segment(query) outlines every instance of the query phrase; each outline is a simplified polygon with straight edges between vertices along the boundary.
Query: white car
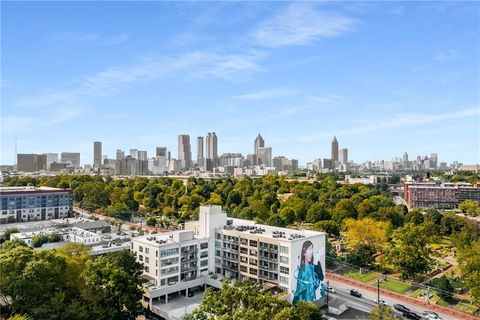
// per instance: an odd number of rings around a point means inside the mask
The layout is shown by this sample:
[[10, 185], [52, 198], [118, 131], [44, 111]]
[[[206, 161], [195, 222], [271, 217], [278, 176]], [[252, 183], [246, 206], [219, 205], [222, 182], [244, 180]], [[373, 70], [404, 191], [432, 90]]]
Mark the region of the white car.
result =
[[375, 303], [380, 304], [385, 306], [389, 306], [388, 305], [385, 300], [381, 299], [377, 299], [377, 297], [374, 301]]
[[334, 288], [330, 287], [326, 287], [326, 290], [330, 293], [335, 293], [336, 292]]
[[429, 311], [425, 311], [424, 313], [423, 311], [423, 315], [426, 319], [435, 320], [442, 320], [442, 318], [435, 312]]

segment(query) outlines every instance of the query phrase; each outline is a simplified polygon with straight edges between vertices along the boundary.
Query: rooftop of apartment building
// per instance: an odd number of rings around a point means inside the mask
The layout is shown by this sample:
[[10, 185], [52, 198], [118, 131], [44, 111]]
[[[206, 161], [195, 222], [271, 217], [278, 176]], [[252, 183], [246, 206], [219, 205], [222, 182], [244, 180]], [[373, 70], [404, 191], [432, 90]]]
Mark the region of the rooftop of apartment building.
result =
[[[308, 237], [317, 236], [326, 233], [308, 230], [298, 230], [271, 226], [259, 224], [255, 221], [233, 218], [227, 218], [225, 212], [217, 211], [215, 214], [215, 219], [223, 219], [225, 220], [220, 229], [223, 231], [234, 231], [238, 233], [272, 240], [277, 239], [286, 242], [291, 242]], [[185, 242], [196, 239], [207, 239], [198, 235], [198, 228], [201, 221], [190, 221], [185, 224], [185, 230], [166, 233], [158, 235], [150, 235], [135, 238], [135, 241], [150, 245], [161, 246]], [[206, 206], [209, 207], [217, 207], [215, 206]], [[215, 236], [213, 234], [209, 236]]]
[[70, 189], [65, 189], [42, 186], [41, 187], [25, 186], [17, 186], [15, 187], [0, 187], [0, 194], [8, 194], [25, 193], [29, 193], [50, 192], [69, 192], [72, 190]]

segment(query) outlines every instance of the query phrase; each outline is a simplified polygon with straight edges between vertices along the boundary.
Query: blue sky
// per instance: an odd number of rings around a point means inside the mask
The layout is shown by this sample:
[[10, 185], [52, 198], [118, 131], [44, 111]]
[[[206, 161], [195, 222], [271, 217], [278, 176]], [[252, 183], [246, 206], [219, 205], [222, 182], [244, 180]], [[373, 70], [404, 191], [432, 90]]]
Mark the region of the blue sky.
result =
[[103, 141], [104, 154], [114, 157], [116, 149], [143, 149], [153, 155], [156, 146], [167, 146], [176, 158], [177, 134], [188, 133], [192, 139], [211, 131], [217, 132], [220, 152], [252, 153], [254, 137], [260, 132], [275, 154], [299, 159], [302, 164], [317, 158], [327, 158], [333, 134], [337, 136], [341, 147], [349, 147], [349, 157], [355, 161], [390, 159], [407, 151], [411, 157], [437, 152], [440, 161], [480, 162], [480, 74], [479, 32], [480, 4], [471, 2], [378, 2], [101, 2], [2, 2], [1, 49], [1, 164], [13, 163], [14, 139], [18, 139], [18, 153], [77, 151], [82, 153], [82, 163], [93, 163], [93, 140]]

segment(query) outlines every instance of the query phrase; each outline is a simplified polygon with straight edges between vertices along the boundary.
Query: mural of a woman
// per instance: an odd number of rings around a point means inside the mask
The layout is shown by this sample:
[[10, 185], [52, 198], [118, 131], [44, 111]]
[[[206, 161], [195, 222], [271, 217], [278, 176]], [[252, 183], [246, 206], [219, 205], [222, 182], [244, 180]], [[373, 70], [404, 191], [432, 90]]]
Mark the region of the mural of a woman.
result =
[[[300, 265], [297, 267], [297, 271], [295, 276], [297, 280], [297, 284], [292, 303], [295, 304], [299, 301], [314, 301], [325, 295], [326, 288], [323, 282], [324, 278], [322, 267], [319, 261], [315, 264], [313, 243], [307, 240], [303, 243], [300, 260]], [[317, 290], [320, 286], [320, 296], [317, 297]]]

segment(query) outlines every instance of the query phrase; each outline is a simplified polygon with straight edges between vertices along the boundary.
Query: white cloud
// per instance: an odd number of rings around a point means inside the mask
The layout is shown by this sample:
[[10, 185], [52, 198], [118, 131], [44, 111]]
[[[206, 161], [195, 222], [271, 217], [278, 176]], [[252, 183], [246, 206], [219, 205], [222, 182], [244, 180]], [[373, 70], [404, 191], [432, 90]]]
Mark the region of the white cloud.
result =
[[253, 92], [245, 94], [239, 95], [233, 97], [234, 99], [247, 100], [262, 100], [279, 98], [293, 95], [294, 94], [298, 92], [294, 90], [284, 89], [271, 89], [269, 90], [265, 90]]
[[325, 11], [317, 10], [315, 4], [310, 2], [294, 2], [279, 12], [272, 18], [264, 22], [255, 30], [251, 34], [255, 41], [263, 46], [270, 47], [277, 47], [293, 45], [303, 45], [312, 43], [322, 38], [338, 36], [343, 34], [352, 30], [356, 20], [342, 15]]
[[109, 36], [101, 36], [95, 33], [83, 33], [71, 31], [62, 31], [56, 34], [52, 37], [57, 40], [72, 42], [91, 42], [96, 43], [100, 45], [107, 46], [118, 44], [126, 41], [130, 38], [130, 34], [126, 33]]
[[316, 133], [299, 137], [299, 141], [316, 141], [326, 137], [332, 136], [335, 134], [338, 136], [353, 135], [378, 131], [399, 127], [414, 125], [421, 125], [448, 120], [463, 118], [480, 115], [480, 107], [467, 109], [458, 111], [439, 114], [400, 114], [384, 120], [372, 120], [367, 123], [351, 128], [334, 131], [336, 132]]
[[440, 52], [435, 55], [434, 60], [441, 63], [450, 61], [455, 60], [460, 60], [462, 57], [460, 53], [457, 50], [451, 49], [448, 50]]
[[78, 79], [75, 87], [25, 98], [19, 101], [19, 106], [41, 107], [56, 106], [64, 104], [70, 105], [79, 103], [81, 99], [86, 97], [107, 95], [116, 93], [122, 86], [142, 81], [148, 81], [175, 76], [182, 77], [187, 80], [206, 77], [215, 77], [225, 79], [233, 82], [240, 81], [248, 76], [250, 72], [261, 70], [257, 63], [266, 54], [254, 51], [241, 54], [229, 54], [206, 51], [198, 51], [174, 56], [155, 56], [141, 59], [137, 62], [129, 65], [115, 66]]

